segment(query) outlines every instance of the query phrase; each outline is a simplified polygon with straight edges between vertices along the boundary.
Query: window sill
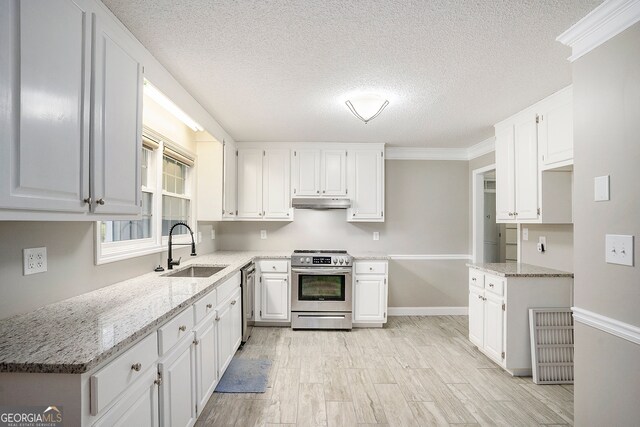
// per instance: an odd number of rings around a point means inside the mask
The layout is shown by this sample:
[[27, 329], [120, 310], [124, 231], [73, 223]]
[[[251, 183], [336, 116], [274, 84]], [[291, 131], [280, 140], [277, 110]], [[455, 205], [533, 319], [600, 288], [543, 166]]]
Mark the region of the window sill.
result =
[[128, 248], [124, 249], [120, 247], [116, 250], [108, 250], [101, 253], [97, 253], [95, 263], [96, 265], [100, 265], [133, 258], [162, 252], [162, 251], [166, 250], [166, 246], [162, 246], [155, 244], [151, 246], [148, 245]]

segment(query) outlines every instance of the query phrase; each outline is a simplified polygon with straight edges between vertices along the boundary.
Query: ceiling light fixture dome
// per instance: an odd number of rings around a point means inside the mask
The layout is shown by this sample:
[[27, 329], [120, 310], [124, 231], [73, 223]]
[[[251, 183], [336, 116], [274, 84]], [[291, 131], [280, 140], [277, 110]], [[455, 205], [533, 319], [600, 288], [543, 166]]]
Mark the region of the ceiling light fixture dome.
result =
[[363, 121], [366, 124], [378, 116], [386, 107], [389, 103], [389, 101], [378, 95], [374, 94], [363, 94], [361, 95], [353, 96], [345, 102], [350, 111], [359, 119]]

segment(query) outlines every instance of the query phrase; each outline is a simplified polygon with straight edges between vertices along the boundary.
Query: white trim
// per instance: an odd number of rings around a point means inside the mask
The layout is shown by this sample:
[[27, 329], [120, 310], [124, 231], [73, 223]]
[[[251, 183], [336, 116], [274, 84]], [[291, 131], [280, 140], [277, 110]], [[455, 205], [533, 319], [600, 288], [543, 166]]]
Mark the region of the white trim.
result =
[[436, 148], [414, 147], [386, 147], [386, 160], [440, 160], [463, 161], [467, 161], [495, 151], [495, 137], [491, 137], [468, 148]]
[[607, 0], [597, 7], [574, 25], [556, 38], [557, 41], [572, 48], [572, 55], [567, 59], [572, 62], [614, 37], [640, 20], [640, 0]]
[[630, 324], [577, 307], [572, 307], [574, 320], [578, 322], [595, 328], [602, 331], [634, 343], [640, 345], [640, 327], [635, 326]]
[[467, 161], [468, 157], [467, 148], [435, 148], [413, 147], [386, 147], [386, 160], [448, 160]]
[[431, 316], [454, 315], [468, 315], [468, 307], [388, 307], [388, 316]]
[[468, 254], [391, 254], [393, 255], [388, 255], [390, 259], [395, 260], [459, 260], [471, 260], [472, 256]]
[[468, 160], [472, 160], [481, 156], [495, 151], [495, 135], [489, 138], [468, 148], [467, 153]]
[[471, 258], [472, 262], [479, 262], [478, 259], [484, 259], [484, 239], [478, 239], [477, 237], [480, 232], [484, 237], [484, 231], [483, 229], [484, 197], [478, 197], [479, 193], [484, 196], [484, 173], [496, 169], [496, 163], [472, 170], [471, 188], [472, 194], [472, 251]]

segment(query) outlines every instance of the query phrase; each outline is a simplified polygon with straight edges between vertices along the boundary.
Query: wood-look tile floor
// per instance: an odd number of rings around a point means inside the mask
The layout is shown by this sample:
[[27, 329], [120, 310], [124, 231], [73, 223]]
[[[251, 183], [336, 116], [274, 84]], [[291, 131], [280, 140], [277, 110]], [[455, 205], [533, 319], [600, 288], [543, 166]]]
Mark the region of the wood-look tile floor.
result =
[[294, 331], [288, 328], [254, 328], [251, 338], [235, 357], [269, 359], [273, 362], [267, 392], [263, 394], [224, 394], [214, 393], [195, 426], [274, 426], [293, 425], [316, 426], [351, 426], [380, 425], [396, 426], [465, 425], [502, 425], [506, 426], [573, 425], [573, 385], [535, 385], [530, 378], [513, 378], [477, 350], [468, 340], [468, 316], [411, 317], [391, 317], [384, 329], [355, 329], [351, 331]]

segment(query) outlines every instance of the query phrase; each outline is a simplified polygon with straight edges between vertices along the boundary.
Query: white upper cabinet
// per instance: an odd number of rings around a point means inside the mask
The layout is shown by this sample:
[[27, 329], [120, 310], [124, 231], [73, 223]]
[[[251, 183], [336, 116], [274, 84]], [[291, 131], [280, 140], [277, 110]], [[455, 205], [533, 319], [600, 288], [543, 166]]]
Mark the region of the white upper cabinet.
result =
[[308, 196], [320, 196], [321, 178], [321, 155], [319, 149], [297, 149], [293, 151], [293, 175], [292, 180], [293, 184], [293, 188], [292, 192], [294, 197]]
[[237, 201], [237, 156], [238, 154], [235, 142], [225, 141], [223, 145], [223, 178], [224, 182], [223, 187], [223, 219], [235, 218], [238, 214]]
[[131, 42], [114, 23], [105, 24], [97, 16], [92, 1], [51, 0], [46, 2], [28, 1], [3, 3], [0, 18], [0, 48], [7, 53], [0, 62], [0, 71], [4, 77], [0, 82], [0, 111], [7, 111], [0, 118], [0, 138], [5, 141], [0, 148], [0, 219], [80, 220], [95, 221], [99, 217], [88, 213], [135, 216], [141, 213], [140, 169], [143, 67], [126, 44]]
[[291, 207], [290, 184], [290, 149], [238, 148], [237, 153], [237, 215], [238, 219], [277, 220], [292, 220], [293, 215]]
[[293, 197], [299, 197], [346, 196], [347, 192], [347, 149], [295, 149], [293, 152], [293, 184], [292, 193]]
[[353, 149], [348, 151], [348, 186], [352, 205], [347, 213], [348, 221], [368, 221], [372, 222], [379, 221], [384, 221], [384, 152], [380, 149]]
[[326, 196], [346, 196], [347, 192], [346, 166], [347, 150], [322, 150], [321, 175], [321, 195]]
[[540, 110], [539, 115], [538, 131], [540, 160], [541, 169], [547, 169], [565, 166], [573, 164], [573, 115], [572, 88], [571, 86], [555, 94], [547, 100]]
[[279, 218], [286, 219], [291, 215], [290, 180], [290, 151], [287, 149], [269, 149], [264, 151], [263, 160], [263, 214], [264, 218], [271, 219]]
[[572, 223], [571, 205], [572, 191], [573, 136], [572, 123], [571, 86], [545, 99], [495, 126], [496, 136], [496, 218], [498, 222], [549, 223]]
[[68, 0], [53, 0], [44, 2], [4, 2], [0, 16], [0, 47], [3, 52], [0, 64], [0, 127], [0, 208], [68, 212], [87, 212], [88, 206], [82, 201], [89, 196], [89, 138], [91, 43], [91, 16], [81, 3]]
[[121, 214], [135, 214], [140, 212], [141, 202], [140, 166], [142, 123], [142, 94], [143, 80], [142, 65], [129, 51], [123, 41], [109, 27], [94, 19], [95, 46], [94, 57], [94, 90], [93, 115], [92, 184], [93, 210], [98, 213]]
[[238, 218], [262, 218], [262, 195], [263, 175], [262, 170], [263, 150], [255, 148], [240, 148], [238, 151], [238, 161], [237, 165], [238, 169]]

